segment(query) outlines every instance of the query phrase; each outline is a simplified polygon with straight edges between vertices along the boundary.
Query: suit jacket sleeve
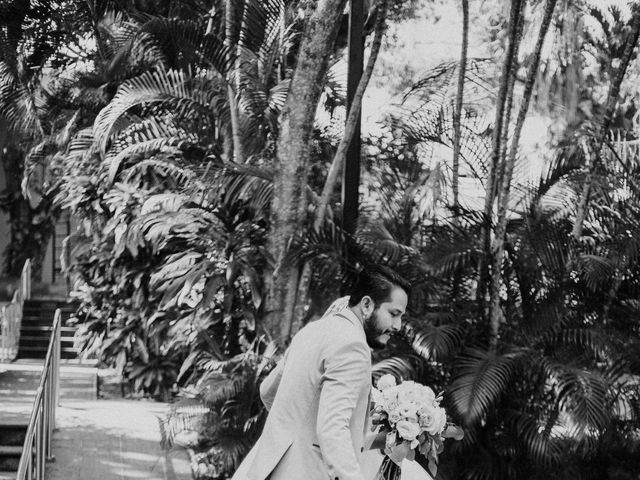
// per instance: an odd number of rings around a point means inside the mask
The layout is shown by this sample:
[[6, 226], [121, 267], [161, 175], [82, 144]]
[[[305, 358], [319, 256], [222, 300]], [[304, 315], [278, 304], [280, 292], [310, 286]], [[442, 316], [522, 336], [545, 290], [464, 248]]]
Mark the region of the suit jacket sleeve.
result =
[[272, 405], [279, 386], [286, 358], [286, 354], [277, 364], [274, 368], [267, 376], [260, 385], [260, 396], [263, 403], [268, 411], [271, 410]]
[[324, 360], [324, 370], [322, 374], [322, 379], [317, 421], [317, 434], [323, 459], [326, 465], [331, 479], [348, 480], [363, 480], [363, 475], [354, 452], [354, 444], [351, 437], [350, 422], [359, 396], [370, 384], [369, 372], [371, 363], [370, 350], [360, 342], [350, 342], [330, 348]]

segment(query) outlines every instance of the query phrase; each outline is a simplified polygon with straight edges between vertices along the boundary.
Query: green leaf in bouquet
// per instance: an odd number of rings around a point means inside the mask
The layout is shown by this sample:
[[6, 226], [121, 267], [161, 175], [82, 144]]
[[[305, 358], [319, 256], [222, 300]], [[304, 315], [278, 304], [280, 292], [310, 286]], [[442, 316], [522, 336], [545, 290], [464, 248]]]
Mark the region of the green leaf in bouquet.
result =
[[423, 441], [425, 442], [421, 442], [418, 448], [419, 453], [420, 453], [427, 458], [428, 454], [431, 444], [430, 441]]
[[435, 478], [437, 474], [438, 464], [438, 460], [437, 455], [434, 449], [430, 448], [427, 456], [428, 464], [428, 468], [430, 475], [434, 478]]
[[441, 436], [437, 436], [432, 440], [433, 448], [438, 455], [444, 451], [444, 442], [442, 437]]
[[415, 456], [416, 452], [415, 449], [410, 449], [407, 454], [406, 456], [406, 460], [413, 461], [415, 460]]
[[441, 434], [442, 438], [452, 438], [459, 441], [464, 437], [464, 433], [463, 429], [457, 426], [458, 425], [449, 424]]

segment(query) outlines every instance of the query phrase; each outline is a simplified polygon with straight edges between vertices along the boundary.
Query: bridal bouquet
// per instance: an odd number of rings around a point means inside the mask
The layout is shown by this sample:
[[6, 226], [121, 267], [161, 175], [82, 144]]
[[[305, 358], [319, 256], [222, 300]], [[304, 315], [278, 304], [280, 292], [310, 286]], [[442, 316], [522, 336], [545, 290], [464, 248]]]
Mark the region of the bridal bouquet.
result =
[[448, 422], [445, 410], [440, 405], [441, 395], [436, 396], [431, 388], [412, 381], [404, 381], [397, 385], [393, 375], [384, 375], [377, 381], [376, 388], [372, 388], [373, 414], [373, 423], [382, 427], [382, 431], [387, 431], [385, 453], [386, 454], [376, 480], [396, 480], [400, 478], [400, 465], [403, 458], [414, 460], [416, 450], [426, 457], [431, 475], [435, 477], [437, 468], [438, 454], [442, 452], [445, 438], [461, 439], [464, 434], [460, 428]]

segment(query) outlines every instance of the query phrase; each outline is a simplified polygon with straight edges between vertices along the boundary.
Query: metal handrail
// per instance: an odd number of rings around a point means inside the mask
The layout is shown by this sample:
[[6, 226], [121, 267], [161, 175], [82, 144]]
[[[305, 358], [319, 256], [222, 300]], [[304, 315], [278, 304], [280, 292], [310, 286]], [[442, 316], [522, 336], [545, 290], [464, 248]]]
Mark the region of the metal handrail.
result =
[[13, 361], [17, 356], [23, 312], [24, 301], [31, 298], [31, 260], [27, 258], [21, 272], [20, 282], [17, 290], [15, 291], [10, 304], [3, 306], [1, 310], [0, 329], [0, 362], [5, 361]]
[[61, 330], [61, 310], [57, 309], [54, 316], [52, 333], [45, 359], [42, 373], [34, 402], [18, 468], [16, 480], [44, 480], [45, 468], [46, 461], [53, 459], [52, 452], [52, 438], [55, 425], [55, 414], [59, 399], [60, 340]]

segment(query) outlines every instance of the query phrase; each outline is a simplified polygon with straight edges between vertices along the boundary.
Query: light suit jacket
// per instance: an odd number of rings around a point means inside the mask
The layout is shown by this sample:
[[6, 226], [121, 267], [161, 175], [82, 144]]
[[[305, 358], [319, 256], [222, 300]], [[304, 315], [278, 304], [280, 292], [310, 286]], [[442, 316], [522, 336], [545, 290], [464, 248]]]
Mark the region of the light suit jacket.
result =
[[260, 386], [261, 398], [270, 411], [262, 434], [231, 480], [364, 480], [360, 463], [365, 447], [365, 433], [368, 428], [368, 412], [371, 383], [371, 354], [361, 322], [350, 310], [346, 309], [337, 314], [330, 314], [305, 326], [294, 338], [283, 359]]

